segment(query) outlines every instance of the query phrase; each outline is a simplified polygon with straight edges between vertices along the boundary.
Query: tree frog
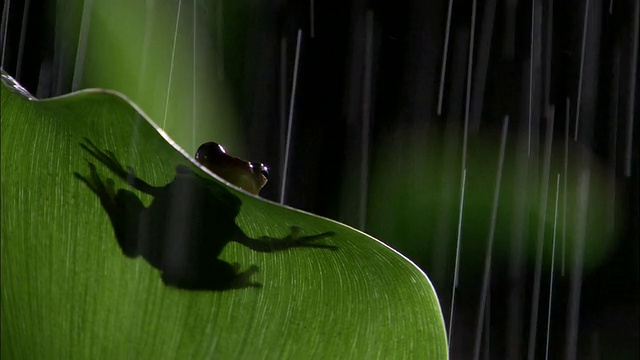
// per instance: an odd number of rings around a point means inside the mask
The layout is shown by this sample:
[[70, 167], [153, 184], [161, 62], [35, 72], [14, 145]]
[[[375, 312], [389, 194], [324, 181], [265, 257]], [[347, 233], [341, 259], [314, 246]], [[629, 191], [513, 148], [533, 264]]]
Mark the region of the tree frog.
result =
[[[142, 256], [147, 262], [160, 271], [165, 284], [188, 290], [221, 290], [250, 287], [260, 287], [259, 283], [252, 282], [249, 277], [259, 269], [255, 265], [240, 273], [238, 264], [230, 264], [218, 258], [225, 246], [230, 242], [236, 242], [258, 252], [274, 252], [298, 247], [338, 249], [334, 246], [319, 243], [315, 241], [332, 236], [334, 232], [326, 232], [315, 235], [302, 236], [300, 227], [291, 227], [291, 234], [283, 238], [273, 238], [266, 236], [255, 238], [247, 237], [235, 221], [242, 204], [241, 200], [221, 185], [207, 177], [200, 175], [187, 166], [178, 164], [174, 180], [163, 186], [153, 186], [136, 176], [131, 168], [124, 168], [111, 151], [101, 150], [88, 140], [81, 147], [134, 189], [154, 197], [147, 208], [134, 192], [123, 189], [115, 190], [115, 182], [108, 178], [104, 180], [100, 177], [94, 164], [89, 162], [90, 175], [84, 176], [76, 172], [75, 176], [89, 187], [99, 198], [111, 221], [118, 242], [124, 255], [133, 258]], [[257, 192], [267, 180], [260, 169], [261, 179], [254, 170], [257, 166], [247, 167], [238, 159], [217, 154], [222, 160], [216, 163], [217, 169], [227, 162], [238, 171], [247, 172], [256, 179], [253, 185]], [[210, 152], [202, 150], [201, 160], [211, 162]], [[234, 175], [238, 178], [250, 178], [246, 174]], [[204, 144], [205, 149], [213, 145]]]
[[229, 182], [253, 194], [257, 195], [262, 188], [267, 183], [269, 174], [268, 167], [262, 163], [254, 162], [249, 162], [227, 154], [224, 147], [214, 142], [207, 142], [199, 147], [196, 153], [195, 158], [198, 162], [211, 171]]

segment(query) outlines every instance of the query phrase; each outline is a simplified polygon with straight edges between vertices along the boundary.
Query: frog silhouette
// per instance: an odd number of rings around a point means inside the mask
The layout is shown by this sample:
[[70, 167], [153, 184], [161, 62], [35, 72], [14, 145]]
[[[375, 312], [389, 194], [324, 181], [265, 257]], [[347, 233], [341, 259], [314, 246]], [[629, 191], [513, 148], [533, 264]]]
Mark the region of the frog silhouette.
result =
[[177, 165], [175, 177], [170, 183], [159, 187], [153, 186], [136, 176], [131, 168], [125, 169], [117, 160], [113, 152], [106, 150], [102, 151], [86, 138], [86, 144], [79, 144], [82, 148], [136, 190], [151, 195], [153, 199], [147, 208], [134, 192], [121, 188], [116, 192], [114, 179], [100, 177], [94, 164], [88, 160], [89, 176], [84, 176], [77, 172], [73, 174], [97, 195], [111, 222], [118, 243], [124, 255], [131, 258], [141, 256], [151, 265], [160, 271], [163, 282], [167, 285], [188, 290], [223, 290], [253, 287], [262, 287], [260, 283], [251, 281], [251, 276], [259, 270], [254, 264], [244, 271], [240, 271], [240, 265], [228, 263], [218, 258], [225, 246], [230, 242], [236, 242], [258, 252], [273, 252], [302, 247], [336, 250], [336, 246], [318, 243], [321, 239], [333, 236], [333, 231], [302, 237], [300, 227], [291, 227], [291, 234], [283, 238], [273, 238], [265, 236], [257, 238], [247, 237], [234, 221], [242, 205], [241, 200], [220, 184], [196, 173], [184, 165]]

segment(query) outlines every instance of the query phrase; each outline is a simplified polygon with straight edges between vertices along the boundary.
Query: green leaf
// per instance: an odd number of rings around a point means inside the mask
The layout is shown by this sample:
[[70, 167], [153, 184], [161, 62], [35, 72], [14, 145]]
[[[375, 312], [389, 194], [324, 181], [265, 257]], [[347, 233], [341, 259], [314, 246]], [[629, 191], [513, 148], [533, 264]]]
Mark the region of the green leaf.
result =
[[[2, 82], [2, 245], [2, 357], [9, 359], [43, 358], [60, 359], [117, 358], [398, 358], [417, 357], [435, 359], [448, 357], [442, 313], [435, 292], [426, 276], [411, 262], [372, 237], [336, 222], [272, 203], [244, 192], [202, 170], [158, 128], [122, 96], [105, 91], [89, 90], [50, 100], [31, 100], [12, 90], [13, 84]], [[160, 272], [144, 257], [126, 257], [114, 232], [110, 215], [94, 192], [76, 174], [90, 178], [88, 162], [94, 164], [101, 180], [113, 179], [115, 190], [134, 190], [86, 148], [89, 141], [105, 154], [110, 150], [121, 165], [131, 166], [137, 177], [156, 187], [172, 183], [178, 165], [186, 166], [217, 191], [217, 201], [226, 197], [241, 205], [234, 223], [250, 238], [286, 238], [296, 226], [303, 236], [333, 231], [335, 235], [316, 240], [312, 244], [338, 247], [335, 251], [325, 248], [301, 247], [275, 252], [257, 252], [234, 242], [225, 246], [218, 260], [211, 254], [211, 262], [238, 263], [241, 271], [258, 266], [250, 280], [263, 286], [227, 290], [190, 290], [164, 284]], [[152, 197], [135, 191], [145, 206], [150, 207]]]

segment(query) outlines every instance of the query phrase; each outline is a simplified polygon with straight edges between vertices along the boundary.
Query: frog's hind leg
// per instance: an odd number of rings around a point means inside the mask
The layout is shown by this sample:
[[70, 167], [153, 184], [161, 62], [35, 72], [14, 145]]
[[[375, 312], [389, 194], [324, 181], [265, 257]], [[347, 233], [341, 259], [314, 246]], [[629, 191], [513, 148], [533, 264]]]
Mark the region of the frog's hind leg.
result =
[[167, 285], [188, 290], [198, 290], [221, 291], [234, 289], [253, 288], [259, 288], [263, 286], [260, 283], [251, 281], [252, 275], [258, 272], [258, 267], [254, 265], [243, 271], [239, 271], [241, 265], [234, 263], [233, 265], [218, 259], [214, 259], [205, 266], [179, 270], [174, 268], [166, 267], [162, 273], [162, 280]]
[[261, 288], [262, 284], [257, 282], [251, 281], [252, 275], [258, 272], [259, 268], [255, 265], [251, 265], [247, 270], [243, 271], [239, 271], [240, 267], [239, 263], [233, 263], [233, 267], [235, 275], [229, 284], [229, 289], [239, 289], [251, 287], [254, 288]]

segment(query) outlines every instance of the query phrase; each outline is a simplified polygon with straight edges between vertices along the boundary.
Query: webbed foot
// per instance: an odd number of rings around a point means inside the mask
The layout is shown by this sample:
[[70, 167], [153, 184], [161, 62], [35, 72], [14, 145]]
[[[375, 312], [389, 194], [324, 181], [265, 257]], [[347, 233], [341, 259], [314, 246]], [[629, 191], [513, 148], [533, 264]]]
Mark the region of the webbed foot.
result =
[[151, 195], [155, 195], [157, 188], [150, 185], [136, 176], [132, 167], [128, 165], [126, 168], [122, 165], [120, 163], [113, 152], [109, 150], [100, 150], [92, 141], [85, 137], [86, 144], [81, 143], [80, 146], [113, 172], [120, 178], [128, 183], [128, 184], [141, 191]]
[[324, 232], [319, 234], [306, 236], [301, 234], [301, 228], [297, 226], [290, 226], [291, 231], [289, 235], [283, 238], [272, 238], [264, 236], [259, 239], [266, 241], [276, 242], [287, 248], [296, 247], [327, 248], [325, 249], [337, 250], [338, 246], [314, 243], [316, 241], [322, 239], [331, 237], [335, 235], [335, 232]]
[[92, 141], [85, 137], [86, 144], [81, 143], [80, 146], [89, 153], [106, 166], [117, 175], [125, 180], [130, 176], [134, 176], [132, 167], [128, 167], [125, 169], [120, 163], [113, 152], [109, 150], [100, 150]]
[[256, 265], [252, 265], [246, 270], [242, 272], [239, 271], [241, 267], [239, 263], [233, 263], [232, 265], [236, 273], [236, 276], [231, 285], [231, 288], [237, 288], [237, 289], [250, 287], [257, 288], [261, 288], [263, 284], [256, 282], [252, 282], [250, 278], [253, 274], [257, 273], [259, 269]]
[[166, 285], [188, 290], [215, 290], [220, 291], [233, 289], [254, 288], [261, 288], [262, 284], [250, 280], [251, 276], [258, 271], [258, 267], [254, 265], [250, 266], [246, 271], [238, 272], [240, 266], [238, 263], [230, 264], [215, 258], [208, 268], [204, 269], [172, 269], [174, 270], [164, 269], [161, 276], [163, 281]]
[[295, 226], [291, 226], [291, 233], [287, 236], [283, 238], [276, 238], [265, 236], [256, 239], [248, 238], [248, 237], [237, 240], [237, 241], [250, 248], [256, 251], [267, 252], [279, 251], [297, 247], [318, 248], [337, 250], [338, 246], [316, 243], [318, 240], [334, 236], [336, 232], [326, 232], [314, 235], [301, 235], [301, 228]]
[[75, 171], [73, 175], [84, 183], [97, 195], [98, 195], [103, 205], [109, 209], [113, 209], [115, 205], [115, 201], [116, 195], [114, 182], [112, 179], [108, 178], [103, 182], [97, 172], [95, 165], [91, 163], [88, 163], [90, 173], [88, 177], [86, 177]]

